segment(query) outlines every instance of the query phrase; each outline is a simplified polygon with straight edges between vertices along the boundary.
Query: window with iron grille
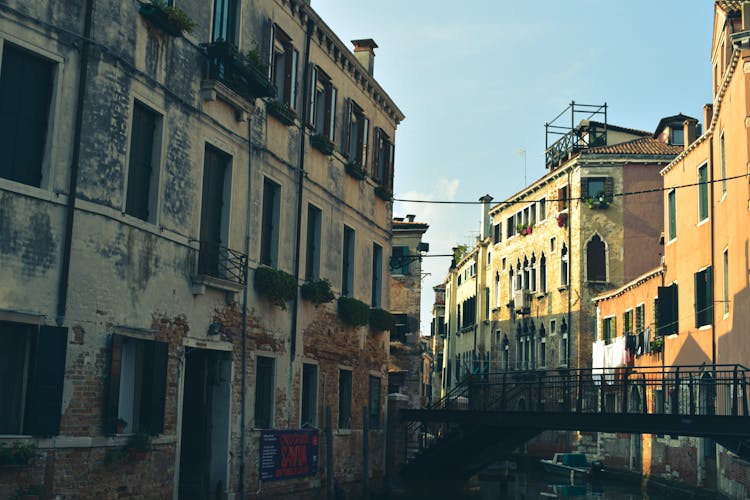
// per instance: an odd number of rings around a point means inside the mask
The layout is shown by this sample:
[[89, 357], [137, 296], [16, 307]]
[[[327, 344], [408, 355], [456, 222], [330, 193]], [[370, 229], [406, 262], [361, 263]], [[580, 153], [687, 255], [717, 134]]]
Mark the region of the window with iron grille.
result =
[[254, 427], [264, 429], [273, 427], [274, 390], [275, 380], [275, 359], [270, 357], [258, 356], [256, 362], [255, 404], [254, 423]]
[[67, 344], [67, 328], [32, 325], [0, 321], [0, 434], [13, 435], [53, 436], [59, 434]]
[[352, 429], [352, 372], [349, 370], [339, 369], [339, 405], [338, 428], [341, 429]]
[[125, 213], [150, 222], [155, 222], [156, 216], [156, 203], [158, 172], [158, 160], [159, 156], [156, 146], [156, 136], [161, 124], [161, 117], [157, 114], [136, 100], [133, 109], [128, 169]]
[[314, 364], [303, 363], [302, 382], [301, 419], [301, 427], [317, 427], [317, 408], [318, 386], [318, 366]]
[[261, 237], [261, 251], [260, 260], [262, 264], [273, 267], [277, 267], [278, 253], [280, 209], [280, 185], [264, 177]]
[[380, 377], [370, 375], [369, 380], [369, 400], [368, 404], [369, 420], [369, 426], [373, 429], [377, 429], [381, 427], [380, 420], [381, 392], [382, 381]]
[[0, 177], [32, 186], [40, 187], [42, 183], [44, 161], [49, 139], [49, 121], [55, 69], [55, 64], [30, 52], [5, 41], [3, 45], [0, 73], [0, 149], [2, 156], [0, 163]]

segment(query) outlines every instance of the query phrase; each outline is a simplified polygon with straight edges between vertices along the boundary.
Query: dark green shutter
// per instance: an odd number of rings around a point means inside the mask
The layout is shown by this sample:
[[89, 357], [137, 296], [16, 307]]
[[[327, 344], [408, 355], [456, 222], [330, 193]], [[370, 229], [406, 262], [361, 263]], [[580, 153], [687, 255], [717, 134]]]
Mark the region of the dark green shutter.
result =
[[163, 432], [168, 358], [168, 346], [167, 342], [151, 341], [144, 341], [144, 356], [142, 393], [140, 423], [141, 421], [141, 429], [153, 435]]
[[605, 196], [605, 201], [608, 203], [612, 203], [614, 198], [614, 179], [611, 177], [607, 177], [605, 180], [605, 190], [604, 188]]
[[131, 133], [130, 156], [128, 170], [128, 182], [126, 200], [126, 213], [143, 220], [149, 220], [149, 204], [152, 170], [154, 135], [156, 128], [156, 115], [137, 101], [134, 103]]
[[588, 182], [588, 178], [586, 177], [582, 177], [581, 179], [581, 183], [580, 187], [581, 191], [581, 197], [584, 199], [589, 198], [587, 197], [592, 196], [589, 193]]
[[23, 433], [37, 436], [54, 436], [59, 434], [62, 403], [62, 398], [65, 369], [67, 339], [68, 329], [64, 327], [42, 326], [35, 337], [30, 360], [30, 376], [27, 397], [26, 415]]

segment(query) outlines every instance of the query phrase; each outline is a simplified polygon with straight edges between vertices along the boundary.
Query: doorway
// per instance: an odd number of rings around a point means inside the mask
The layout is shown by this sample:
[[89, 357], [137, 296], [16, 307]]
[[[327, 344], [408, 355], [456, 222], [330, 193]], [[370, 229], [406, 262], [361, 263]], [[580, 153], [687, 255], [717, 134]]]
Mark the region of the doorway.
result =
[[178, 496], [180, 500], [224, 499], [227, 488], [230, 409], [231, 353], [227, 352], [187, 347], [185, 357], [185, 377], [183, 395], [179, 485]]

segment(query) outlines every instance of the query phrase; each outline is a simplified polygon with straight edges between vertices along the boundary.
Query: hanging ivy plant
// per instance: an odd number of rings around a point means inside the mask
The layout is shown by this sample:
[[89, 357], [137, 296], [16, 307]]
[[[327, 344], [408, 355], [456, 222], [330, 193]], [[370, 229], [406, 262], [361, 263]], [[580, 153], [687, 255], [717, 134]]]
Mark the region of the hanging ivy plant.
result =
[[371, 312], [369, 306], [365, 303], [356, 299], [342, 296], [338, 300], [337, 307], [339, 316], [345, 324], [357, 327], [367, 325], [370, 319], [370, 314]]
[[318, 279], [304, 283], [300, 288], [300, 293], [302, 298], [316, 305], [332, 302], [334, 298], [334, 294], [331, 290], [330, 282], [326, 279]]
[[282, 310], [286, 310], [286, 302], [295, 299], [297, 292], [297, 286], [296, 279], [291, 275], [281, 270], [268, 267], [260, 267], [255, 270], [254, 279], [254, 287], [257, 292], [263, 296], [273, 304], [279, 306]]
[[381, 331], [390, 331], [394, 327], [395, 323], [393, 315], [388, 311], [378, 308], [370, 310], [370, 325], [374, 330]]

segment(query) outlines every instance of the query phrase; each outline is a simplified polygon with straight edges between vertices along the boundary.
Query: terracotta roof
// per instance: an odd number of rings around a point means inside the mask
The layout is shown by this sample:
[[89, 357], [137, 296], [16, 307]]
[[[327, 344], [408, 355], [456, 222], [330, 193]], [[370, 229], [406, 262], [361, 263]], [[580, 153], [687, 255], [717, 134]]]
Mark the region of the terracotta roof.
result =
[[643, 155], [666, 155], [675, 156], [681, 153], [685, 148], [680, 145], [672, 145], [666, 144], [652, 137], [642, 137], [633, 140], [613, 145], [590, 148], [581, 151], [581, 155], [608, 154]]

